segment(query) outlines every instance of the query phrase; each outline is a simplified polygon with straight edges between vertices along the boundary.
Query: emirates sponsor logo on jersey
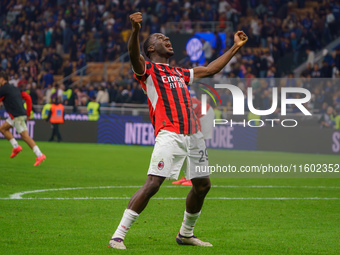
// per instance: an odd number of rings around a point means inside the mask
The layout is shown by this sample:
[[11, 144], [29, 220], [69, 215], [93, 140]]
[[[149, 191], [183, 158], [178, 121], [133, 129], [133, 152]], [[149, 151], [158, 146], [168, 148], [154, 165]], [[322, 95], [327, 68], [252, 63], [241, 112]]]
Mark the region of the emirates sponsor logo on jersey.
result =
[[186, 86], [185, 83], [184, 79], [182, 77], [174, 76], [162, 76], [162, 80], [164, 83], [164, 84], [168, 83], [171, 89], [176, 89], [178, 87], [180, 88], [184, 88]]

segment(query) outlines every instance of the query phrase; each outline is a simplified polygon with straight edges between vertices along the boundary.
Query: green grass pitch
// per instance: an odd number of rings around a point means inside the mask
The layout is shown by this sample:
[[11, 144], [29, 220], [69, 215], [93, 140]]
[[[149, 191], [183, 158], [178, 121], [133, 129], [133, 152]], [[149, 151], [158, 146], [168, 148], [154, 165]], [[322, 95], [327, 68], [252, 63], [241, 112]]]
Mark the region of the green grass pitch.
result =
[[[125, 243], [128, 249], [124, 251], [114, 250], [107, 247], [108, 242], [119, 222], [128, 202], [128, 198], [144, 183], [149, 162], [153, 147], [37, 142], [41, 149], [47, 155], [47, 160], [37, 167], [33, 167], [36, 155], [20, 140], [23, 150], [15, 159], [10, 159], [11, 147], [7, 141], [0, 139], [0, 254], [101, 254], [280, 254], [340, 254], [340, 179], [306, 178], [289, 179], [285, 178], [212, 178], [213, 186], [207, 197], [200, 217], [195, 228], [195, 235], [205, 241], [211, 242], [215, 247], [190, 247], [177, 245], [175, 238], [181, 224], [185, 207], [185, 197], [190, 188], [171, 185], [171, 181], [166, 181], [130, 230], [126, 238]], [[209, 157], [223, 153], [229, 162], [235, 165], [268, 163], [279, 164], [283, 162], [296, 164], [313, 162], [340, 163], [339, 156], [315, 155], [268, 152], [226, 151], [209, 150]], [[22, 199], [7, 199], [14, 193], [38, 190], [42, 191], [21, 194]], [[297, 198], [295, 199], [276, 199], [278, 198]], [[305, 199], [317, 197], [322, 199]], [[337, 198], [328, 200], [321, 198]]]

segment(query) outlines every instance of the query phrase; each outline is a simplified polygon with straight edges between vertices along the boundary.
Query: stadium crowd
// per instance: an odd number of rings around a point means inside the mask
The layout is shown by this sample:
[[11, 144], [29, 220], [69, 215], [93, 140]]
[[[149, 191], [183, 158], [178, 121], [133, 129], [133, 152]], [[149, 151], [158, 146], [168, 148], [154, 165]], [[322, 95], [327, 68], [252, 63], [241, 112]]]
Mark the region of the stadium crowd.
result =
[[[120, 76], [113, 82], [91, 82], [84, 85], [70, 86], [72, 82], [66, 81], [62, 84], [55, 82], [54, 75], [69, 76], [76, 68], [81, 76], [86, 74], [86, 63], [116, 60], [126, 49], [126, 44], [130, 31], [129, 14], [137, 10], [143, 13], [143, 31], [150, 33], [161, 31], [165, 34], [169, 22], [178, 22], [178, 32], [206, 31], [206, 22], [216, 22], [216, 31], [244, 30], [249, 38], [247, 45], [218, 76], [219, 80], [229, 78], [246, 78], [244, 82], [238, 82], [243, 89], [252, 86], [255, 90], [255, 99], [260, 109], [268, 106], [267, 96], [271, 95], [270, 90], [274, 83], [273, 78], [280, 76], [277, 65], [284, 56], [290, 55], [292, 68], [307, 59], [309, 67], [301, 74], [301, 80], [292, 82], [280, 80], [279, 85], [290, 84], [306, 87], [312, 91], [313, 97], [310, 107], [319, 112], [325, 111], [331, 105], [336, 111], [340, 112], [340, 96], [339, 85], [333, 80], [312, 84], [310, 78], [339, 78], [340, 62], [340, 47], [326, 54], [320, 66], [314, 60], [315, 53], [332, 40], [339, 36], [340, 4], [338, 0], [321, 0], [313, 3], [312, 8], [305, 8], [310, 1], [299, 0], [292, 2], [285, 0], [244, 0], [238, 1], [228, 0], [192, 1], [142, 0], [136, 1], [120, 0], [60, 0], [56, 1], [40, 0], [2, 0], [0, 4], [0, 65], [10, 76], [11, 82], [30, 93], [34, 104], [45, 104], [56, 96], [66, 105], [85, 105], [93, 98], [103, 106], [107, 106], [118, 103], [146, 103], [146, 98], [140, 86], [134, 81], [132, 73]], [[233, 44], [233, 34], [227, 32], [226, 49], [219, 48], [219, 43], [212, 51], [215, 57], [219, 51], [228, 49]], [[230, 95], [227, 91], [221, 95], [227, 106], [232, 103]], [[193, 65], [188, 61], [183, 61], [183, 67], [189, 67]], [[232, 29], [225, 26], [227, 21], [232, 24]], [[294, 78], [293, 73], [285, 73], [290, 78]], [[122, 57], [121, 61], [128, 61]], [[264, 78], [260, 80], [255, 77]]]

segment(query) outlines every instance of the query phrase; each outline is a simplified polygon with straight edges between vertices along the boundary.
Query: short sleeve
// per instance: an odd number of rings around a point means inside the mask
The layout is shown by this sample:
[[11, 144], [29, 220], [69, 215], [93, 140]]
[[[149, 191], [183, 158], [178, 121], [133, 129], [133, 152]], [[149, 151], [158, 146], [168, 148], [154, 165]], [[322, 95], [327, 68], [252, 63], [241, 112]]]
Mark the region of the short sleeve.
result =
[[133, 67], [132, 70], [133, 70], [135, 79], [139, 82], [142, 82], [143, 83], [150, 74], [151, 64], [150, 62], [146, 61], [145, 62], [145, 69], [143, 74], [137, 74], [133, 69]]
[[145, 61], [145, 66], [144, 73], [143, 74], [139, 74], [134, 71], [133, 67], [132, 66], [132, 70], [137, 77], [140, 77], [145, 75], [147, 69], [146, 68], [146, 63]]
[[183, 75], [185, 83], [187, 84], [185, 85], [191, 85], [193, 83], [194, 77], [194, 73], [193, 69], [189, 69], [179, 68], [177, 70]]

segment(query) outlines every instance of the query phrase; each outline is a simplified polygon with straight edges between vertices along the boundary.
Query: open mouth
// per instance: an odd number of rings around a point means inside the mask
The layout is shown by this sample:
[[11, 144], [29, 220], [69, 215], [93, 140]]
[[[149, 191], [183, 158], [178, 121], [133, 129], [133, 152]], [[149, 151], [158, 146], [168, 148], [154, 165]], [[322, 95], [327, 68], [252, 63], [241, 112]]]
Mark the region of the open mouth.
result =
[[166, 43], [165, 46], [166, 48], [172, 50], [172, 48], [171, 43]]

